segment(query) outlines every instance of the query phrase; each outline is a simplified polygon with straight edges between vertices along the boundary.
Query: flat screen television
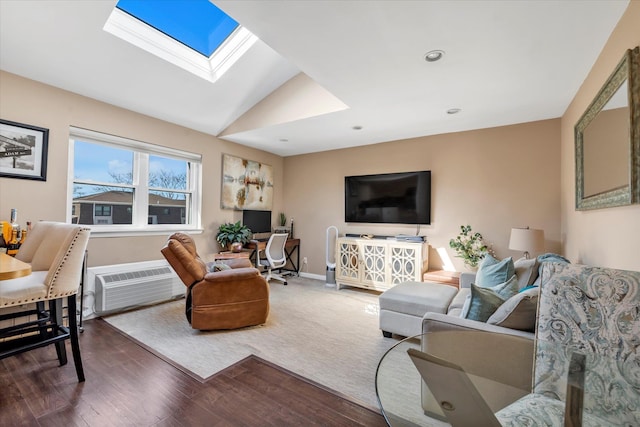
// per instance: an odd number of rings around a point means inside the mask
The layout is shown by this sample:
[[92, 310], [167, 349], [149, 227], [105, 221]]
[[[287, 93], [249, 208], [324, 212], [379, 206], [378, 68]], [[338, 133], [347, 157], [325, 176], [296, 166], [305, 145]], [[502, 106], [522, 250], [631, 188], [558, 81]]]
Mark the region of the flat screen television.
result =
[[393, 173], [345, 177], [345, 222], [360, 223], [422, 224], [430, 224], [431, 200], [431, 171], [417, 171], [411, 172]]
[[243, 216], [242, 223], [248, 227], [254, 234], [259, 233], [267, 233], [272, 231], [271, 215], [271, 211], [253, 210], [243, 210]]

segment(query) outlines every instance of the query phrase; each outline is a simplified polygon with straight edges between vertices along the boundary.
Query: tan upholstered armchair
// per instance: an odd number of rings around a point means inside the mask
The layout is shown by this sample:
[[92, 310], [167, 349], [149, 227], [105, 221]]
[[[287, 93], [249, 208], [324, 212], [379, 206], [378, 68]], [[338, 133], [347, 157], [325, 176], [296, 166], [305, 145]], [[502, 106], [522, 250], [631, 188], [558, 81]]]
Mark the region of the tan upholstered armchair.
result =
[[248, 259], [229, 260], [224, 263], [232, 268], [226, 270], [211, 272], [198, 254], [193, 240], [189, 235], [182, 233], [174, 233], [168, 240], [161, 252], [187, 287], [186, 308], [186, 316], [192, 327], [201, 330], [233, 329], [265, 323], [269, 312], [269, 289], [266, 281]]

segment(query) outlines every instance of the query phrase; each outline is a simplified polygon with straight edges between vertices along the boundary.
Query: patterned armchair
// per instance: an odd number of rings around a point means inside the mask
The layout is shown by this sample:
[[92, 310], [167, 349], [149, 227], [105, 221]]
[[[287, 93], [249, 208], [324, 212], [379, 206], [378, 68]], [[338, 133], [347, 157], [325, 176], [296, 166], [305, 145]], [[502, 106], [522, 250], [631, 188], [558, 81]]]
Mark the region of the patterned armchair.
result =
[[586, 355], [586, 371], [584, 377], [584, 410], [581, 414], [583, 426], [640, 426], [640, 272], [627, 271], [567, 264], [547, 263], [543, 269], [539, 304], [533, 382], [533, 392], [495, 414], [503, 426], [562, 426], [564, 420], [568, 368], [573, 353]]

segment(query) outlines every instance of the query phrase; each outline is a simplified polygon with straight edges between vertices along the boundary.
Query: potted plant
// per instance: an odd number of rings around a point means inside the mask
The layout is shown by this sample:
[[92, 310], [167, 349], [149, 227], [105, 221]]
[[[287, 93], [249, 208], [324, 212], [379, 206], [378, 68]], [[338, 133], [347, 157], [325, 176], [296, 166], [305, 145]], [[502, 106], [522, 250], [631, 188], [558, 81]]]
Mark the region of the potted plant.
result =
[[462, 258], [467, 266], [473, 268], [477, 267], [478, 263], [483, 259], [486, 254], [491, 252], [488, 246], [484, 244], [482, 235], [478, 232], [473, 233], [470, 225], [462, 225], [460, 234], [455, 239], [451, 239], [449, 243], [450, 247], [456, 251], [458, 257]]
[[220, 225], [216, 238], [217, 242], [224, 248], [227, 248], [234, 252], [239, 252], [242, 250], [242, 246], [250, 241], [252, 234], [251, 230], [246, 226], [241, 223], [241, 221], [234, 223], [224, 223]]
[[289, 233], [290, 235], [290, 228], [286, 226], [287, 218], [285, 214], [285, 213], [280, 212], [278, 216], [278, 224], [280, 224], [273, 229], [277, 233]]

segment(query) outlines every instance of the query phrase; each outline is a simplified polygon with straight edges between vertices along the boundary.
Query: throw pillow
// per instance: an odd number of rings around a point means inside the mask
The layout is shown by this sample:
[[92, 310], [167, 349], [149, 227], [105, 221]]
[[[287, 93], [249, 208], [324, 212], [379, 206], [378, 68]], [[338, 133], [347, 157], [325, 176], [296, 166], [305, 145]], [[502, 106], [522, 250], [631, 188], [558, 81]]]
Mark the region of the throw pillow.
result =
[[507, 300], [519, 292], [519, 283], [517, 278], [514, 274], [512, 277], [505, 282], [495, 286], [489, 288], [498, 295], [505, 300]]
[[520, 292], [503, 303], [489, 318], [486, 323], [490, 324], [529, 332], [534, 332], [536, 322], [539, 288], [533, 287], [524, 291]]
[[517, 276], [520, 290], [533, 284], [538, 276], [538, 262], [537, 258], [533, 258], [529, 259], [525, 258], [520, 258], [514, 262], [515, 275]]
[[541, 263], [546, 261], [553, 262], [570, 263], [570, 261], [564, 257], [558, 254], [552, 253], [544, 253], [546, 254], [542, 254], [537, 257], [538, 262]]
[[231, 269], [232, 268], [228, 265], [222, 262], [214, 262], [210, 264], [209, 265], [209, 272], [215, 272], [227, 270]]
[[492, 287], [505, 282], [511, 278], [515, 273], [514, 263], [511, 257], [506, 258], [501, 261], [499, 261], [488, 253], [480, 264], [476, 277], [476, 285], [482, 287]]
[[486, 322], [495, 311], [500, 306], [504, 303], [505, 299], [504, 299], [490, 288], [484, 288], [471, 283], [471, 296], [468, 311], [465, 318], [485, 322]]
[[469, 311], [471, 300], [471, 294], [470, 294], [466, 296], [465, 301], [462, 307], [460, 315], [460, 318], [467, 318], [467, 316]]

